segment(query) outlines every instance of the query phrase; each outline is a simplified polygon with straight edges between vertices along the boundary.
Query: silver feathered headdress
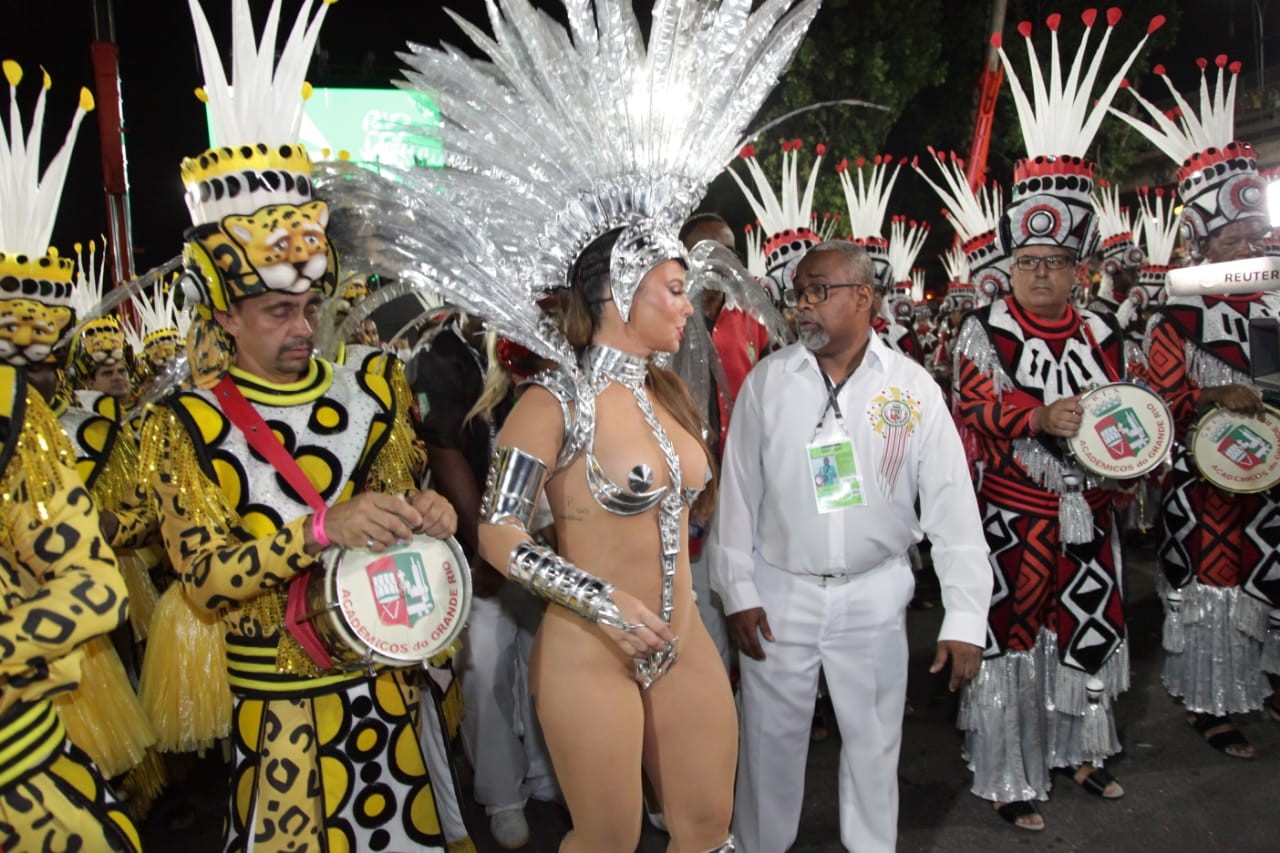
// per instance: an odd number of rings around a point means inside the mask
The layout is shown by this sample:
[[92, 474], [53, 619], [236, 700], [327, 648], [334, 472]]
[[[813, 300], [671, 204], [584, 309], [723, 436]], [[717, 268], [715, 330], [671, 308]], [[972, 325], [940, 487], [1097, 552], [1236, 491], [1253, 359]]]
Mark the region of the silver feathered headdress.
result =
[[[334, 207], [330, 232], [353, 262], [367, 252], [399, 267], [399, 276], [419, 279], [459, 307], [484, 317], [501, 332], [538, 353], [563, 361], [562, 338], [547, 329], [535, 304], [541, 296], [568, 285], [574, 264], [585, 246], [613, 229], [623, 229], [611, 256], [612, 298], [625, 321], [639, 280], [656, 262], [686, 256], [677, 236], [680, 225], [741, 146], [741, 136], [798, 47], [818, 7], [818, 0], [767, 0], [753, 11], [751, 0], [657, 0], [647, 47], [630, 3], [619, 0], [566, 0], [567, 29], [523, 0], [487, 0], [492, 37], [454, 14], [453, 18], [487, 59], [478, 61], [453, 48], [410, 45], [403, 87], [427, 94], [440, 107], [439, 127], [402, 128], [402, 132], [437, 132], [447, 153], [444, 168], [370, 175], [338, 162], [317, 168], [318, 186]], [[395, 184], [398, 210], [387, 213], [387, 183]]]

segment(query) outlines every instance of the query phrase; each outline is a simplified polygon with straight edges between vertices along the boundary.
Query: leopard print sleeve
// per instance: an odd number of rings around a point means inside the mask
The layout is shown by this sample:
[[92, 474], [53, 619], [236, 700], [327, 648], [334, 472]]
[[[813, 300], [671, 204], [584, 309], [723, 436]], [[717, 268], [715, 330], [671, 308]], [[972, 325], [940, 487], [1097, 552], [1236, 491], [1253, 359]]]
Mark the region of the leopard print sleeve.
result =
[[112, 630], [127, 617], [127, 593], [112, 550], [102, 538], [95, 504], [68, 459], [60, 459], [47, 437], [60, 427], [35, 392], [27, 395], [25, 420], [14, 451], [0, 478], [0, 492], [3, 496], [3, 528], [0, 532], [0, 586], [4, 598], [0, 621], [0, 683], [8, 701], [16, 690], [25, 699], [39, 698], [61, 683], [75, 683], [79, 665], [51, 680], [51, 672], [60, 672], [58, 662], [86, 640]]
[[137, 550], [155, 542], [157, 530], [155, 515], [144, 488], [140, 483], [135, 492], [126, 503], [116, 508], [114, 512], [118, 525], [111, 544], [114, 549], [125, 551]]
[[142, 471], [152, 490], [153, 504], [164, 545], [189, 601], [211, 611], [219, 611], [283, 585], [292, 577], [316, 564], [314, 558], [305, 552], [304, 524], [309, 523], [309, 516], [301, 516], [265, 536], [254, 538], [246, 531], [216, 483], [212, 482], [200, 467], [191, 437], [172, 410], [162, 407], [150, 416], [144, 428], [142, 447]]

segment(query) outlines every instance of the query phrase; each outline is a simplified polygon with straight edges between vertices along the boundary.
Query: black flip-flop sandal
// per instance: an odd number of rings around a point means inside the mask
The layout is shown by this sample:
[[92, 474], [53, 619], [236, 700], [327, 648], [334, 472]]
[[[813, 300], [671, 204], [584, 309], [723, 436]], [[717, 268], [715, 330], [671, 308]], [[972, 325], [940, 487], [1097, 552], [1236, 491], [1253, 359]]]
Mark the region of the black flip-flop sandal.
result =
[[[1228, 756], [1244, 760], [1252, 760], [1255, 756], [1236, 753], [1228, 751], [1232, 746], [1251, 746], [1250, 742], [1228, 717], [1205, 714], [1194, 714], [1188, 719], [1192, 726], [1210, 746]], [[1211, 735], [1206, 734], [1211, 730], [1222, 726], [1230, 726], [1233, 728]]]
[[1086, 791], [1104, 800], [1115, 800], [1123, 797], [1123, 790], [1118, 796], [1107, 796], [1105, 792], [1108, 786], [1118, 781], [1103, 768], [1096, 768], [1082, 780], [1075, 780], [1078, 785]]
[[1043, 817], [1040, 826], [1030, 826], [1018, 823], [1018, 819], [1034, 816], [1040, 816], [1040, 812], [1032, 801], [1014, 801], [995, 808], [996, 813], [1004, 820], [1018, 829], [1031, 832], [1039, 832], [1044, 830]]

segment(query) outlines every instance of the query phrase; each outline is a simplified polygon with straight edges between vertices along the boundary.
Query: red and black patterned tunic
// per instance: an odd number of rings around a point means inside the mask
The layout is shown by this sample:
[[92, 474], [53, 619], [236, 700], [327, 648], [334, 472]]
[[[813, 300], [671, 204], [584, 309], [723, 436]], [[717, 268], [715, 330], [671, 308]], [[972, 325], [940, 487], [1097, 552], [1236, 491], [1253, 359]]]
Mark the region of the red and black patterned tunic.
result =
[[1200, 402], [1202, 389], [1230, 384], [1251, 385], [1248, 333], [1250, 319], [1280, 316], [1280, 294], [1259, 294], [1174, 298], [1154, 315], [1146, 333], [1148, 383], [1168, 404], [1175, 420], [1177, 440], [1172, 481], [1163, 505], [1164, 538], [1159, 553], [1162, 572], [1176, 589], [1195, 581], [1210, 587], [1235, 587], [1272, 607], [1280, 606], [1280, 564], [1275, 553], [1280, 544], [1280, 518], [1274, 493], [1236, 494], [1225, 492], [1199, 477], [1187, 451], [1188, 432], [1202, 413]]
[[995, 587], [989, 614], [988, 656], [1032, 649], [1040, 629], [1055, 632], [1062, 664], [1095, 674], [1125, 640], [1120, 556], [1114, 528], [1113, 491], [1084, 476], [1083, 496], [1092, 514], [1092, 541], [1063, 544], [1059, 510], [1073, 473], [1080, 474], [1055, 438], [1032, 434], [1031, 415], [1035, 409], [1124, 376], [1123, 338], [1112, 319], [1069, 307], [1061, 321], [1046, 321], [1024, 311], [1010, 296], [965, 317], [956, 348], [953, 395], [958, 421], [964, 429], [990, 548]]

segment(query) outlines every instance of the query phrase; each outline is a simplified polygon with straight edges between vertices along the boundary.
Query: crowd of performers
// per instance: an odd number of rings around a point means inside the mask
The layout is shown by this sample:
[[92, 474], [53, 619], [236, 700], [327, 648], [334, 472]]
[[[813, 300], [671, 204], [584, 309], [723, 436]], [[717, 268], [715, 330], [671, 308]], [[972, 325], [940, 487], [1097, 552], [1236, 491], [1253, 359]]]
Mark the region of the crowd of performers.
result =
[[[1249, 320], [1280, 317], [1280, 297], [1268, 292], [1170, 297], [1165, 276], [1176, 266], [1266, 257], [1275, 251], [1254, 149], [1232, 135], [1237, 64], [1220, 57], [1172, 118], [1121, 82], [1146, 36], [1110, 80], [1095, 79], [1105, 44], [1128, 37], [1119, 13], [1088, 14], [1069, 75], [1045, 78], [1025, 27], [1035, 86], [1028, 92], [1002, 49], [1026, 147], [1006, 202], [995, 183], [974, 187], [954, 154], [840, 162], [849, 234], [811, 210], [825, 148], [819, 145], [801, 186], [802, 143], [785, 142], [776, 180], [748, 146], [729, 169], [756, 215], [741, 262], [729, 223], [697, 206], [803, 37], [817, 3], [780, 1], [750, 12], [661, 3], [646, 50], [628, 2], [598, 0], [564, 27], [514, 1], [494, 4], [495, 42], [474, 33], [486, 61], [428, 47], [406, 57], [406, 78], [442, 106], [447, 168], [369, 171], [344, 160], [314, 160], [298, 142], [306, 69], [329, 5], [306, 0], [278, 53], [279, 0], [258, 37], [246, 0], [234, 0], [232, 80], [198, 1], [191, 9], [218, 146], [180, 163], [190, 215], [181, 260], [111, 289], [96, 240], [63, 257], [48, 245], [77, 129], [94, 102], [85, 90], [63, 148], [40, 167], [47, 75], [28, 131], [13, 104], [0, 155], [0, 590], [0, 850], [133, 850], [176, 754], [221, 751], [228, 763], [224, 850], [475, 850], [455, 763], [464, 755], [494, 843], [511, 850], [529, 843], [528, 799], [563, 802], [573, 822], [562, 851], [634, 851], [644, 812], [678, 850], [780, 853], [797, 837], [810, 718], [822, 684], [841, 723], [840, 836], [848, 850], [893, 850], [897, 836], [897, 761], [906, 691], [905, 610], [913, 595], [912, 552], [928, 537], [945, 612], [932, 671], [949, 673], [974, 792], [1017, 829], [1040, 831], [1055, 769], [1104, 800], [1125, 794], [1104, 763], [1121, 750], [1113, 709], [1130, 683], [1122, 536], [1144, 532], [1157, 547], [1166, 686], [1208, 745], [1237, 760], [1256, 753], [1231, 716], [1260, 710], [1280, 722], [1280, 577], [1273, 491], [1251, 486], [1274, 468], [1280, 420], [1250, 376]], [[1177, 186], [1127, 192], [1100, 179], [1086, 155], [1100, 129], [1127, 122], [1178, 165]], [[929, 227], [892, 214], [892, 191], [905, 170], [936, 190], [955, 233], [943, 298], [929, 299], [920, 258]], [[1073, 442], [1092, 429], [1115, 460], [1162, 448], [1139, 476], [1107, 476]], [[417, 300], [393, 334], [370, 318], [396, 299]], [[1152, 429], [1123, 413], [1131, 392], [1155, 401]], [[699, 103], [673, 115], [653, 95], [678, 85]], [[409, 550], [446, 549], [441, 576], [427, 576]], [[1204, 437], [1242, 482], [1210, 476]], [[431, 651], [399, 657], [372, 625]], [[353, 621], [336, 621], [360, 587], [373, 593]], [[13, 100], [25, 70], [4, 62]], [[1131, 95], [1146, 120], [1114, 108]]]

